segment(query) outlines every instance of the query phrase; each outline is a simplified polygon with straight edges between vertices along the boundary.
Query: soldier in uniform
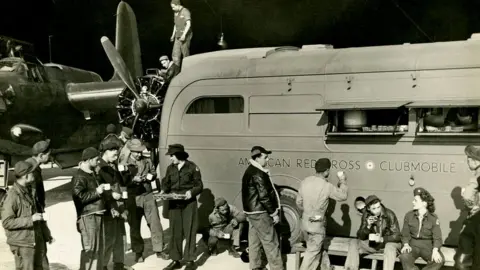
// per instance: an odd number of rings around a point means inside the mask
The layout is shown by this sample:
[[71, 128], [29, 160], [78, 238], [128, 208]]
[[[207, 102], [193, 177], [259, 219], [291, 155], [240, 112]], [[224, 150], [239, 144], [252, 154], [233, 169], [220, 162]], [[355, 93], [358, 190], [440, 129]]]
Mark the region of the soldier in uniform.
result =
[[128, 212], [122, 200], [123, 190], [126, 194], [127, 179], [124, 179], [122, 175], [118, 170], [116, 164], [118, 157], [118, 150], [120, 145], [114, 141], [107, 139], [100, 144], [100, 158], [98, 163], [99, 171], [99, 183], [107, 186], [104, 195], [106, 210], [104, 217], [105, 234], [104, 267], [106, 267], [113, 253], [114, 270], [128, 268], [124, 263], [124, 259], [125, 252], [124, 248], [125, 226], [124, 222], [128, 217]]
[[401, 250], [400, 260], [402, 264], [403, 269], [408, 270], [418, 269], [415, 265], [415, 260], [420, 257], [429, 263], [422, 269], [435, 270], [439, 270], [443, 265], [445, 260], [441, 250], [443, 240], [439, 221], [437, 216], [434, 214], [435, 210], [434, 199], [429, 192], [422, 188], [416, 188], [414, 191], [413, 210], [409, 211], [405, 216], [402, 231], [402, 242], [403, 246]]
[[77, 229], [81, 235], [81, 239], [82, 249], [80, 259], [81, 264], [80, 269], [99, 270], [103, 270], [103, 265], [104, 219], [105, 207], [102, 196], [105, 185], [99, 183], [95, 172], [94, 171], [98, 161], [99, 153], [97, 149], [90, 147], [83, 151], [81, 161], [77, 172], [72, 179], [72, 195], [77, 213]]
[[42, 170], [40, 166], [42, 164], [47, 164], [50, 160], [51, 149], [50, 148], [50, 140], [48, 139], [46, 140], [35, 143], [32, 149], [32, 157], [28, 158], [26, 161], [34, 165], [34, 170], [33, 174], [35, 182], [34, 188], [36, 195], [41, 207], [43, 212], [45, 208], [45, 192], [42, 174]]
[[[185, 151], [183, 145], [179, 144], [169, 145], [166, 155], [170, 157], [172, 164], [167, 167], [166, 175], [162, 181], [162, 192], [167, 193], [186, 194], [185, 200], [173, 200], [169, 201], [169, 215], [171, 232], [171, 236], [169, 245], [171, 262], [164, 270], [180, 269], [182, 266], [179, 261], [183, 259], [187, 262], [185, 270], [191, 270], [195, 269], [194, 261], [196, 258], [196, 236], [198, 224], [198, 214], [197, 201], [196, 197], [203, 191], [203, 185], [200, 170], [196, 164], [188, 160], [189, 155]], [[184, 237], [186, 239], [185, 252], [182, 257], [182, 245]]]
[[480, 179], [480, 149], [471, 145], [465, 147], [465, 153], [467, 157], [467, 164], [473, 175], [468, 184], [462, 190], [462, 195], [465, 205], [469, 212], [468, 217], [460, 234], [458, 246], [455, 258], [455, 267], [458, 269], [470, 269], [469, 266], [476, 265], [480, 269], [480, 212], [480, 207], [478, 190]]
[[49, 270], [49, 265], [47, 254], [46, 243], [49, 240], [44, 238], [44, 236], [50, 234], [45, 232], [48, 228], [43, 220], [42, 214], [39, 210], [39, 203], [31, 191], [31, 187], [34, 182], [33, 172], [36, 168], [30, 162], [20, 161], [15, 164], [15, 171], [16, 181], [9, 191], [2, 208], [2, 225], [4, 229], [10, 249], [14, 256], [17, 270]]
[[128, 218], [130, 229], [130, 234], [132, 245], [132, 250], [136, 255], [135, 262], [143, 262], [144, 242], [141, 233], [141, 221], [144, 215], [151, 232], [152, 247], [158, 258], [167, 259], [167, 256], [163, 253], [164, 249], [163, 236], [163, 229], [161, 223], [157, 204], [153, 196], [153, 191], [151, 183], [156, 180], [156, 170], [150, 159], [142, 156], [142, 152], [147, 149], [140, 139], [133, 139], [125, 145], [131, 152], [127, 161], [129, 170], [134, 177], [127, 188], [129, 196], [127, 201], [130, 214]]

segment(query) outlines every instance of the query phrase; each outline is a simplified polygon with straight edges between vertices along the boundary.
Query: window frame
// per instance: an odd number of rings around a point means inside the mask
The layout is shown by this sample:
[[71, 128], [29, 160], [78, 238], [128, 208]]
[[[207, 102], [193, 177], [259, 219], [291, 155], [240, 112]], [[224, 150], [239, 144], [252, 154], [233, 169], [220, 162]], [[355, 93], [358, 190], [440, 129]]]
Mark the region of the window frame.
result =
[[[184, 115], [210, 115], [215, 114], [213, 115], [223, 114], [227, 115], [232, 114], [244, 114], [246, 109], [246, 105], [244, 96], [240, 95], [205, 95], [201, 96], [198, 96], [190, 102], [186, 108]], [[212, 99], [225, 98], [240, 98], [242, 101], [242, 111], [240, 112], [236, 112], [216, 113], [217, 112], [211, 113], [189, 113], [189, 110], [194, 106], [195, 102], [197, 102], [200, 100], [204, 99], [208, 99], [208, 98]]]

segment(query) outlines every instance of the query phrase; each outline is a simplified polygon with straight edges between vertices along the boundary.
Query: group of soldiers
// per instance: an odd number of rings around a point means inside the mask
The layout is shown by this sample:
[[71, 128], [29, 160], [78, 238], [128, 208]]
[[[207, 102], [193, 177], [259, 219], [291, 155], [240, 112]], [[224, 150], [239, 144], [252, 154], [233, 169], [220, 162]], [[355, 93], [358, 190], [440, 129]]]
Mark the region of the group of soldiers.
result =
[[[433, 270], [442, 268], [445, 262], [445, 258], [441, 251], [443, 241], [439, 220], [435, 212], [435, 200], [426, 189], [420, 187], [413, 190], [412, 210], [404, 216], [403, 225], [401, 229], [396, 214], [390, 209], [386, 207], [376, 195], [370, 195], [365, 199], [361, 224], [357, 232], [357, 239], [350, 240], [345, 266], [345, 270], [359, 270], [359, 254], [383, 253], [383, 270], [393, 270], [398, 256], [404, 270], [418, 270], [415, 262], [419, 257], [428, 263], [423, 269]], [[330, 269], [330, 264], [327, 253], [323, 251], [323, 242], [325, 238], [325, 213], [330, 199], [341, 201], [346, 200], [348, 191], [345, 174], [341, 171], [337, 175], [339, 181], [336, 187], [328, 182], [331, 164], [328, 159], [319, 159], [315, 165], [316, 175], [309, 177], [302, 181], [296, 201], [299, 208], [303, 210], [302, 219], [302, 228], [305, 232], [306, 244], [306, 252], [301, 266], [302, 270], [316, 270], [320, 263], [322, 269]], [[462, 196], [469, 214], [459, 238], [458, 248], [454, 257], [456, 269], [480, 269], [480, 206], [478, 189], [480, 184], [480, 149], [473, 146], [466, 146], [465, 151], [468, 166], [474, 176], [466, 187], [462, 188]]]

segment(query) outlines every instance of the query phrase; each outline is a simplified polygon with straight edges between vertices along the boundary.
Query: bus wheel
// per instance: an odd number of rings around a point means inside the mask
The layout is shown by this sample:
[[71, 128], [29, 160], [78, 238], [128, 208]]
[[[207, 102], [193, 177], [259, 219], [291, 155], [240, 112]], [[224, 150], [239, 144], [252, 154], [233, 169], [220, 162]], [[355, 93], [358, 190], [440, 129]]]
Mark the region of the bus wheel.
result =
[[293, 190], [289, 189], [283, 189], [279, 192], [282, 209], [282, 217], [283, 221], [282, 230], [282, 235], [287, 236], [289, 241], [290, 245], [297, 243], [302, 240], [302, 234], [300, 222], [301, 214], [299, 210], [296, 205], [296, 198], [297, 192]]

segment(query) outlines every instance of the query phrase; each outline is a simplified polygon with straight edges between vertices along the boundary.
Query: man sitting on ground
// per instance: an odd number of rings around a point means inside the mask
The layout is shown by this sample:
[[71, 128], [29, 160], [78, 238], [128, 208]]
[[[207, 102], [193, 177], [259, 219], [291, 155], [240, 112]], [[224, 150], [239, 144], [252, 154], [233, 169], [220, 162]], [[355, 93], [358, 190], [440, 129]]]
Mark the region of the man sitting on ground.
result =
[[209, 220], [211, 228], [209, 232], [208, 248], [209, 254], [215, 256], [217, 253], [217, 245], [219, 241], [228, 242], [228, 250], [230, 255], [236, 258], [241, 256], [236, 252], [235, 247], [239, 247], [241, 231], [243, 227], [243, 222], [245, 222], [246, 218], [245, 214], [232, 205], [229, 205], [224, 198], [220, 197], [220, 198], [215, 199], [215, 209], [209, 216]]

